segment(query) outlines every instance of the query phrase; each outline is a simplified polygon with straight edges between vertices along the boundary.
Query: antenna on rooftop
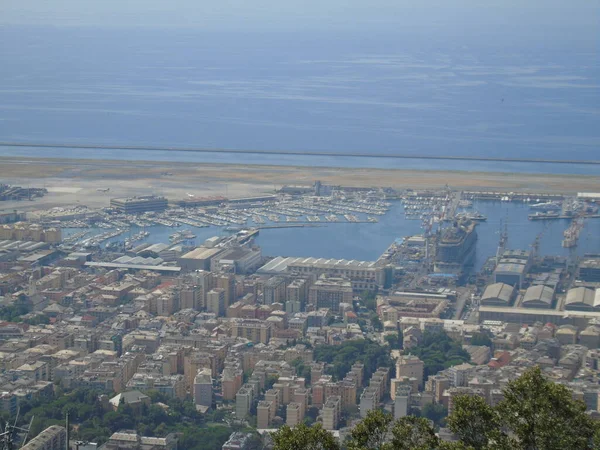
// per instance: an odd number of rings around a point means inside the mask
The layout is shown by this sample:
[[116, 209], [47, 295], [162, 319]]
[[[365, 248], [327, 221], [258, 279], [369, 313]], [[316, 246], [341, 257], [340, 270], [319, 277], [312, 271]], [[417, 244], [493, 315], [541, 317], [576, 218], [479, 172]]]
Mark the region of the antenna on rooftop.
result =
[[0, 424], [0, 450], [13, 450], [17, 448], [15, 445], [14, 440], [18, 432], [24, 433], [24, 437], [21, 446], [22, 447], [25, 443], [28, 437], [34, 417], [32, 417], [27, 427], [18, 427], [17, 425], [20, 412], [20, 408], [18, 408], [16, 418], [11, 426], [9, 422], [5, 422], [3, 428]]

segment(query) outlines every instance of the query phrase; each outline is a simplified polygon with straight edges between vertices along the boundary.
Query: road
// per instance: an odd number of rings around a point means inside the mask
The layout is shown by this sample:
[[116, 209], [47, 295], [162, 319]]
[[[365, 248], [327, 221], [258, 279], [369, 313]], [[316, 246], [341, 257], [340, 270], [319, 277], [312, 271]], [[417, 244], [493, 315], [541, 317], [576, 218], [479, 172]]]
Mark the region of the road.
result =
[[461, 318], [463, 310], [467, 301], [471, 298], [471, 290], [462, 288], [459, 289], [457, 289], [457, 298], [455, 312], [453, 319], [458, 320]]

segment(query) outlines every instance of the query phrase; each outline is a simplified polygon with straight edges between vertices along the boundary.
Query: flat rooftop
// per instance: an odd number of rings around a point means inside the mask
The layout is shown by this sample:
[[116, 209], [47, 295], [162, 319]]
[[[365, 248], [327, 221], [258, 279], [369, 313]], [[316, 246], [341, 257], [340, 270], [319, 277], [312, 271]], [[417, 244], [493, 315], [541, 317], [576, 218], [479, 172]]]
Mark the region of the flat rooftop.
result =
[[181, 267], [171, 266], [156, 266], [146, 265], [132, 264], [109, 262], [86, 262], [84, 266], [91, 267], [97, 267], [117, 269], [119, 268], [130, 269], [142, 270], [159, 271], [175, 273], [181, 272]]
[[308, 257], [276, 257], [260, 268], [259, 268], [257, 272], [266, 274], [281, 273], [286, 272], [289, 266], [296, 266], [300, 265], [305, 266], [316, 266], [336, 268], [358, 269], [363, 268], [376, 268], [376, 262], [372, 261], [363, 261], [339, 259], [332, 259]]

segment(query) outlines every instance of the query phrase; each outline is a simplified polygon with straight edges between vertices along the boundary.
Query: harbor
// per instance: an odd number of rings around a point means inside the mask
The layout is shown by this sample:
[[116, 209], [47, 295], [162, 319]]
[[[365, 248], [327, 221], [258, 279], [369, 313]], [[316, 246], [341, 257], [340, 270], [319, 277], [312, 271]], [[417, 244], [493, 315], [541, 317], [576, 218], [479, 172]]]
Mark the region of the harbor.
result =
[[[79, 218], [61, 222], [67, 247], [100, 245], [108, 249], [133, 245], [133, 242], [196, 245], [213, 236], [228, 236], [246, 229], [261, 230], [255, 241], [266, 255], [273, 254], [371, 260], [377, 260], [396, 239], [414, 235], [434, 236], [455, 220], [467, 220], [477, 222], [478, 239], [473, 263], [475, 268], [481, 268], [488, 256], [495, 254], [499, 235], [505, 227], [509, 237], [509, 247], [530, 248], [538, 236], [541, 253], [565, 255], [587, 251], [600, 252], [600, 237], [592, 231], [600, 221], [594, 212], [596, 204], [580, 201], [575, 214], [585, 213], [586, 225], [573, 242], [565, 234], [573, 220], [573, 216], [560, 217], [565, 205], [572, 209], [576, 200], [562, 196], [531, 195], [527, 197], [510, 198], [507, 193], [499, 193], [491, 197], [455, 192], [445, 189], [440, 191], [398, 192], [384, 195], [376, 191], [340, 191], [332, 196], [319, 197], [310, 195], [278, 195], [261, 200], [242, 202], [225, 202], [210, 207], [170, 208], [164, 211], [130, 215], [104, 211], [88, 212], [94, 220]], [[553, 211], [541, 211], [530, 206], [546, 202], [559, 202], [560, 208]], [[531, 214], [555, 214], [559, 214], [558, 220], [531, 220]]]

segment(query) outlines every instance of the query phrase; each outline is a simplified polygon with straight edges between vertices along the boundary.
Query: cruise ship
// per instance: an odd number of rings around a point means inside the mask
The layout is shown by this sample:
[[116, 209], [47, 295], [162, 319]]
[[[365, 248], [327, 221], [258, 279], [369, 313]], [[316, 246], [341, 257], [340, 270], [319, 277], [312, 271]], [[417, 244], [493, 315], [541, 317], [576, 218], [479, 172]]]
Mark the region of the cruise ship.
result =
[[438, 273], [461, 274], [466, 266], [472, 265], [474, 260], [477, 239], [476, 222], [468, 219], [462, 219], [454, 222], [452, 226], [443, 230], [437, 244], [434, 271]]

